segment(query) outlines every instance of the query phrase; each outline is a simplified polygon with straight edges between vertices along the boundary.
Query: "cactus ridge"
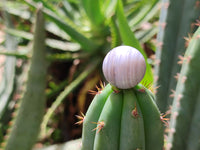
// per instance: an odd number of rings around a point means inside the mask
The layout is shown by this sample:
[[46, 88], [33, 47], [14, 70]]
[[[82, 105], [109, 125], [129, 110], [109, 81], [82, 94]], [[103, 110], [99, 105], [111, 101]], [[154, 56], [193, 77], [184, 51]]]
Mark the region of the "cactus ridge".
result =
[[83, 125], [82, 144], [82, 150], [107, 150], [114, 149], [125, 150], [123, 149], [130, 150], [135, 149], [158, 150], [162, 149], [164, 140], [163, 139], [163, 123], [160, 117], [160, 113], [154, 101], [154, 96], [149, 90], [144, 87], [138, 86], [136, 88], [125, 90], [120, 90], [117, 92], [113, 92], [112, 88], [109, 83], [104, 90], [99, 94], [96, 95], [89, 108], [84, 119]]
[[[171, 113], [169, 132], [167, 139], [167, 145], [168, 145], [167, 149], [174, 150], [180, 149], [184, 149], [188, 150], [191, 149], [195, 150], [199, 149], [200, 145], [198, 141], [197, 143], [194, 142], [199, 140], [199, 134], [200, 126], [199, 128], [200, 121], [197, 113], [199, 112], [199, 107], [200, 100], [199, 96], [200, 88], [199, 86], [200, 82], [199, 76], [200, 72], [199, 60], [200, 52], [200, 26], [193, 36], [186, 51], [182, 64], [181, 72], [179, 73], [178, 78], [178, 83], [175, 91], [173, 95], [174, 97]], [[193, 133], [197, 133], [193, 135]]]
[[91, 130], [97, 128], [95, 127], [98, 126], [91, 122], [95, 122], [97, 123], [101, 112], [106, 101], [106, 100], [111, 92], [113, 92], [112, 87], [111, 85], [107, 85], [101, 93], [96, 95], [91, 104], [85, 116], [83, 124], [83, 129], [82, 134], [83, 132], [82, 141], [84, 143], [91, 143], [89, 144], [83, 144], [82, 149], [85, 150], [89, 150], [93, 149], [94, 138], [95, 136], [95, 132]]

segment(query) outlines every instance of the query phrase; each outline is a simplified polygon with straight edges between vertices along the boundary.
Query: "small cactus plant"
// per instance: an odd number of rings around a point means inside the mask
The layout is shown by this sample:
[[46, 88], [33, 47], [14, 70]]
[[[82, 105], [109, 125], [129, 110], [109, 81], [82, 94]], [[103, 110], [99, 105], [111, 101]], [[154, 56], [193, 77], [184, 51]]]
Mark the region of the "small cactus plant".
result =
[[83, 150], [109, 150], [113, 149], [128, 150], [144, 149], [149, 150], [161, 150], [163, 146], [163, 124], [160, 118], [160, 113], [155, 103], [153, 93], [138, 83], [142, 80], [146, 70], [145, 61], [141, 53], [134, 48], [127, 46], [119, 46], [110, 51], [105, 58], [103, 64], [103, 72], [106, 79], [111, 83], [97, 93], [88, 110], [83, 120], [82, 149]]

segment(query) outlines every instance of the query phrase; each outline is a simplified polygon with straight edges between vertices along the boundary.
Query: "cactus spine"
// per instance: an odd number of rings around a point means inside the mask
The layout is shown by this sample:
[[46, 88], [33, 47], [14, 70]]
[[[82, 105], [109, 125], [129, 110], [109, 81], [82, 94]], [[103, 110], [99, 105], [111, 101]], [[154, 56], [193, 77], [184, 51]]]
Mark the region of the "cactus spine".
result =
[[162, 7], [160, 16], [159, 27], [159, 31], [157, 41], [157, 47], [155, 65], [155, 82], [156, 82], [155, 86], [159, 86], [156, 96], [157, 97], [156, 101], [161, 111], [161, 112], [165, 112], [172, 103], [172, 98], [168, 96], [171, 94], [171, 90], [174, 90], [176, 86], [176, 79], [173, 77], [177, 74], [175, 73], [180, 72], [181, 65], [177, 64], [178, 60], [178, 56], [184, 54], [186, 49], [184, 37], [188, 37], [188, 33], [194, 33], [195, 29], [193, 24], [197, 18], [198, 19], [200, 13], [199, 0], [162, 0]]
[[20, 107], [17, 113], [17, 116], [14, 121], [14, 124], [11, 129], [11, 133], [8, 133], [8, 140], [6, 141], [6, 145], [5, 150], [31, 150], [31, 149], [35, 142], [37, 138], [40, 127], [40, 124], [42, 120], [45, 108], [45, 90], [46, 82], [45, 84], [46, 78], [46, 68], [47, 66], [45, 56], [45, 39], [44, 20], [42, 12], [41, 7], [39, 8], [37, 12], [34, 38], [33, 51], [30, 68], [28, 75], [28, 79], [25, 93], [21, 101]]
[[175, 150], [179, 149], [190, 150], [198, 150], [200, 147], [200, 137], [199, 133], [200, 129], [200, 121], [199, 117], [200, 99], [199, 92], [200, 94], [200, 80], [199, 76], [200, 70], [199, 62], [200, 50], [200, 26], [193, 36], [186, 51], [183, 61], [181, 71], [178, 77], [178, 83], [174, 94], [174, 98], [172, 108], [168, 137], [167, 138], [167, 150]]

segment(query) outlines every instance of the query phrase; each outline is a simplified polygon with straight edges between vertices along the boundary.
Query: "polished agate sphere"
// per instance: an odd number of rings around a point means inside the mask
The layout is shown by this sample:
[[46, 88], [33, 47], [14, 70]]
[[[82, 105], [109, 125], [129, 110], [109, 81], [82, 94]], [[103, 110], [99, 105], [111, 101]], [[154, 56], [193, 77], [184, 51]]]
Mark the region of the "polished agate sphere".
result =
[[145, 74], [146, 69], [146, 65], [145, 60], [142, 54], [136, 49], [132, 47], [128, 46], [118, 46], [110, 51], [105, 57], [103, 63], [102, 70], [103, 68], [103, 73], [107, 81], [111, 84], [120, 89], [128, 89], [133, 87], [137, 85], [143, 78]]

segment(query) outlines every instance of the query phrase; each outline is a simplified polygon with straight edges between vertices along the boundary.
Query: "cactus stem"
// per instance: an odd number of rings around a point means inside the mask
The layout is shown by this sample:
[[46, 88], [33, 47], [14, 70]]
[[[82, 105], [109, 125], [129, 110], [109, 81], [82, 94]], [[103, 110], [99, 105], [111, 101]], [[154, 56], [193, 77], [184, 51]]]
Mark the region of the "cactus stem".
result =
[[81, 114], [80, 115], [76, 115], [76, 116], [79, 121], [78, 120], [75, 124], [79, 125], [83, 124], [85, 116], [82, 112], [80, 112]]
[[91, 123], [98, 124], [96, 125], [98, 126], [91, 131], [95, 131], [96, 129], [97, 133], [96, 131], [97, 135], [102, 129], [105, 125], [104, 121], [99, 121], [97, 122], [93, 122]]

